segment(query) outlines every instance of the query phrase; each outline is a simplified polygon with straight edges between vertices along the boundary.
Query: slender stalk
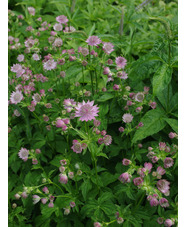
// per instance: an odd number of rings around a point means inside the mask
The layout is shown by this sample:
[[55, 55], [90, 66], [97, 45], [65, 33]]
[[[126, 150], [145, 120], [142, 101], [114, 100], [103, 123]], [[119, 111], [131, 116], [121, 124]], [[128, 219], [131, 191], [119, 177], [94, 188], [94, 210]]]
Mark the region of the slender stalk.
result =
[[92, 92], [93, 97], [94, 95], [94, 91], [93, 82], [93, 78], [92, 71], [90, 71], [91, 78], [91, 82]]
[[[168, 62], [170, 68], [171, 51], [171, 46], [170, 41], [169, 39], [168, 50]], [[170, 102], [169, 98], [170, 99], [169, 95], [170, 91], [170, 82], [168, 85], [167, 101], [167, 113], [169, 109], [169, 100]]]
[[98, 83], [97, 72], [95, 68], [95, 72], [96, 82], [96, 94], [98, 90]]

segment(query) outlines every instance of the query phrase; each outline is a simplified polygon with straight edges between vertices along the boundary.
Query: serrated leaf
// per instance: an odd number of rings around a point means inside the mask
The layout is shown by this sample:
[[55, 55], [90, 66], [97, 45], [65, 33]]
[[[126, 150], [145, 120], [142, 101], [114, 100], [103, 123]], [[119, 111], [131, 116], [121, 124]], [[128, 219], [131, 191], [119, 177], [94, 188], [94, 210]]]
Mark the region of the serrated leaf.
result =
[[97, 154], [97, 156], [101, 156], [106, 158], [109, 159], [107, 155], [104, 153], [101, 153]]
[[178, 132], [178, 120], [170, 118], [164, 118], [164, 119], [172, 128], [177, 134]]
[[172, 78], [172, 70], [167, 64], [163, 64], [163, 65], [159, 67], [155, 74], [154, 74], [152, 83], [153, 87], [153, 94], [156, 95], [157, 95], [165, 89], [165, 88], [170, 82]]
[[105, 94], [98, 99], [96, 100], [99, 102], [104, 102], [113, 98], [114, 98], [114, 95], [110, 93], [106, 93], [108, 94]]
[[162, 111], [164, 110], [156, 109], [155, 109], [148, 111], [142, 118], [140, 121], [141, 122], [143, 122], [144, 126], [139, 128], [134, 135], [133, 140], [132, 138], [132, 143], [134, 143], [145, 138], [154, 134], [162, 130], [166, 125], [166, 123], [164, 119], [165, 115], [166, 114]]
[[82, 191], [83, 198], [86, 200], [87, 193], [91, 190], [92, 186], [91, 181], [89, 180], [85, 180], [80, 187], [80, 188]]

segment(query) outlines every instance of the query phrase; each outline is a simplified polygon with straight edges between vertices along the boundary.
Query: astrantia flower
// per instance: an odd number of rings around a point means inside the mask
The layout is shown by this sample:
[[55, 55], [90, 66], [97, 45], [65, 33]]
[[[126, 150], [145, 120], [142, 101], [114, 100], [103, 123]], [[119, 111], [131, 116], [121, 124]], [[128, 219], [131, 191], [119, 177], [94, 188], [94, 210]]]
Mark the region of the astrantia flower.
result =
[[174, 160], [172, 158], [168, 157], [164, 159], [164, 166], [165, 168], [169, 168], [173, 166], [174, 162]]
[[127, 62], [127, 60], [125, 58], [121, 57], [117, 57], [115, 61], [117, 65], [117, 67], [122, 68], [124, 68], [126, 66]]
[[56, 62], [52, 59], [50, 60], [49, 60], [43, 64], [44, 69], [47, 70], [51, 70], [56, 68], [57, 64], [57, 62]]
[[111, 144], [112, 142], [112, 137], [109, 135], [105, 135], [103, 139], [103, 143], [107, 146]]
[[33, 204], [35, 204], [39, 202], [41, 198], [37, 195], [34, 195], [32, 196], [33, 200]]
[[79, 52], [81, 52], [83, 56], [87, 56], [89, 54], [89, 50], [86, 48], [81, 48], [81, 51]]
[[133, 118], [133, 116], [132, 115], [128, 113], [129, 114], [124, 114], [122, 118], [125, 123], [129, 123], [132, 122]]
[[160, 202], [160, 206], [165, 208], [168, 207], [169, 207], [169, 203], [167, 199], [163, 198], [161, 200], [160, 198], [159, 204]]
[[175, 224], [174, 223], [171, 219], [170, 219], [166, 219], [164, 223], [164, 226], [166, 227], [170, 227]]
[[138, 102], [142, 102], [144, 99], [144, 93], [142, 92], [138, 92], [135, 96], [135, 100]]
[[10, 95], [10, 100], [12, 104], [15, 104], [20, 103], [23, 98], [22, 92], [21, 92], [17, 90], [16, 92], [12, 92], [11, 97]]
[[126, 173], [122, 173], [119, 177], [120, 182], [123, 183], [129, 183], [130, 181], [131, 175], [129, 173], [125, 172]]
[[100, 44], [101, 42], [101, 41], [98, 36], [91, 36], [85, 41], [89, 44], [88, 45], [92, 46], [96, 46]]
[[68, 178], [66, 174], [60, 174], [60, 177], [59, 182], [62, 184], [67, 184], [68, 180]]
[[22, 160], [27, 161], [28, 160], [29, 150], [28, 150], [25, 148], [21, 148], [18, 154], [18, 155]]
[[170, 186], [169, 188], [170, 182], [166, 181], [168, 180], [162, 179], [161, 181], [160, 179], [157, 183], [157, 186], [158, 190], [164, 194], [167, 194], [169, 192]]
[[13, 64], [12, 68], [11, 66], [11, 71], [16, 73], [23, 68], [22, 67], [20, 64]]
[[53, 27], [54, 30], [57, 31], [62, 31], [63, 27], [61, 24], [56, 23]]
[[35, 93], [32, 97], [34, 102], [38, 103], [39, 101], [40, 103], [41, 97], [38, 93], [37, 93]]
[[83, 148], [82, 147], [81, 142], [80, 144], [77, 140], [77, 142], [73, 142], [73, 146], [70, 148], [76, 153], [81, 153]]
[[63, 24], [66, 24], [68, 21], [67, 17], [63, 15], [59, 15], [61, 16], [56, 17], [56, 21]]
[[94, 225], [94, 227], [101, 227], [102, 226], [101, 223], [97, 222], [95, 222]]
[[29, 14], [34, 16], [35, 14], [35, 8], [31, 7], [26, 8], [28, 9]]
[[61, 38], [56, 38], [53, 44], [53, 46], [58, 47], [62, 46], [63, 42]]
[[107, 54], [109, 54], [114, 51], [113, 47], [115, 46], [111, 43], [109, 42], [106, 42], [105, 44], [104, 42], [103, 49]]
[[143, 179], [140, 177], [136, 177], [138, 178], [134, 178], [133, 181], [134, 185], [138, 186], [142, 184], [143, 183]]
[[19, 56], [18, 54], [17, 60], [20, 62], [24, 61], [24, 56], [25, 55], [21, 54]]
[[85, 121], [94, 120], [96, 115], [97, 116], [99, 115], [97, 114], [99, 111], [99, 107], [96, 106], [98, 105], [93, 106], [94, 102], [95, 101], [88, 101], [86, 104], [85, 101], [82, 102], [84, 103], [78, 103], [77, 107], [75, 107], [76, 111], [75, 113], [75, 117], [80, 117], [79, 121]]
[[40, 56], [39, 55], [35, 53], [35, 54], [32, 55], [33, 60], [38, 61], [40, 60]]

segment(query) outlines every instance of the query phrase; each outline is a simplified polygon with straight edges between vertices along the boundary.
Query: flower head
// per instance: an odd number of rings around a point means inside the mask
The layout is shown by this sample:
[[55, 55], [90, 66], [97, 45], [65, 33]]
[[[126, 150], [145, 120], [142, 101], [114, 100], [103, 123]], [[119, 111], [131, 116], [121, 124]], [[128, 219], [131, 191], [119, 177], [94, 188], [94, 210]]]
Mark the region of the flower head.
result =
[[20, 62], [24, 61], [24, 56], [25, 55], [21, 54], [19, 56], [18, 54], [17, 60]]
[[128, 114], [124, 114], [122, 118], [125, 123], [128, 123], [132, 122], [133, 118], [133, 116], [131, 114], [127, 113]]
[[131, 175], [129, 173], [125, 172], [126, 173], [122, 173], [119, 177], [120, 182], [121, 180], [121, 183], [129, 183], [130, 181]]
[[33, 204], [35, 204], [39, 202], [41, 198], [37, 195], [34, 195], [32, 196], [33, 200]]
[[124, 68], [126, 66], [127, 62], [128, 61], [124, 58], [120, 56], [118, 57], [117, 57], [115, 61], [117, 65], [117, 67], [122, 68]]
[[18, 155], [23, 161], [27, 161], [28, 160], [29, 150], [28, 150], [25, 148], [21, 148], [18, 154]]
[[70, 148], [76, 153], [81, 153], [83, 148], [82, 147], [81, 143], [77, 141], [78, 142], [74, 141], [73, 142], [73, 146]]
[[23, 98], [22, 92], [21, 92], [17, 90], [18, 91], [12, 92], [12, 93], [10, 97], [10, 100], [12, 104], [15, 104], [20, 103]]
[[138, 178], [134, 178], [133, 181], [134, 185], [138, 186], [142, 184], [143, 183], [143, 179], [140, 177], [136, 177]]
[[101, 42], [101, 41], [98, 36], [91, 36], [85, 41], [89, 44], [88, 45], [92, 46], [96, 46], [100, 44]]
[[112, 142], [112, 137], [109, 135], [105, 135], [103, 139], [103, 143], [107, 146], [111, 144]]
[[96, 115], [97, 116], [99, 115], [97, 114], [99, 111], [99, 107], [96, 106], [98, 105], [93, 106], [94, 102], [95, 101], [88, 101], [86, 104], [85, 101], [82, 102], [84, 103], [78, 103], [77, 107], [75, 107], [76, 111], [75, 113], [75, 117], [80, 117], [79, 121], [85, 121], [94, 120]]
[[62, 24], [66, 24], [68, 21], [67, 17], [63, 15], [59, 15], [61, 16], [56, 17], [56, 21]]
[[169, 192], [170, 186], [169, 188], [170, 182], [166, 181], [168, 180], [162, 179], [161, 181], [160, 179], [157, 183], [157, 186], [158, 190], [164, 194], [167, 194]]
[[115, 46], [111, 43], [109, 42], [107, 42], [103, 44], [103, 49], [105, 52], [105, 53], [109, 54], [114, 51], [113, 47]]
[[34, 16], [35, 14], [35, 8], [31, 7], [26, 8], [28, 9], [29, 14]]
[[57, 65], [57, 61], [56, 63], [53, 59], [51, 59], [47, 61], [43, 64], [44, 69], [48, 71], [49, 70], [55, 69]]
[[57, 23], [53, 26], [53, 29], [56, 31], [62, 31], [63, 27], [61, 24]]
[[164, 159], [164, 166], [165, 168], [169, 168], [173, 166], [174, 162], [174, 160], [172, 158], [168, 157]]
[[138, 102], [142, 102], [144, 99], [144, 93], [142, 92], [138, 92], [135, 96], [135, 100]]

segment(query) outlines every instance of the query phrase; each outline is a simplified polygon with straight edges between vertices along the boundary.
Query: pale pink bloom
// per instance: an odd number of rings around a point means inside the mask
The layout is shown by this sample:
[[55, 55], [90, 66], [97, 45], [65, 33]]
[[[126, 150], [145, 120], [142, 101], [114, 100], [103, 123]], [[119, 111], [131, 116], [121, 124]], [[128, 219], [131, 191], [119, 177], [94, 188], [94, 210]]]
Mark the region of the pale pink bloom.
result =
[[102, 130], [101, 133], [102, 136], [105, 136], [107, 134], [106, 130]]
[[13, 196], [17, 199], [19, 199], [21, 196], [17, 193]]
[[160, 179], [157, 183], [157, 186], [158, 190], [164, 194], [167, 194], [169, 192], [170, 186], [169, 187], [170, 183], [171, 182], [166, 181], [168, 180], [163, 179], [161, 181]]
[[118, 78], [126, 80], [128, 78], [128, 74], [127, 73], [123, 71], [119, 71], [118, 73], [117, 71], [117, 76]]
[[36, 154], [40, 154], [41, 152], [41, 150], [39, 149], [37, 149], [35, 150]]
[[81, 153], [83, 148], [82, 149], [81, 142], [80, 144], [77, 140], [77, 142], [73, 142], [73, 146], [70, 148], [76, 153]]
[[46, 204], [48, 200], [47, 198], [42, 198], [41, 200], [42, 204]]
[[24, 56], [25, 55], [21, 54], [19, 56], [18, 54], [17, 60], [20, 62], [24, 61]]
[[33, 101], [36, 103], [40, 102], [41, 98], [40, 94], [36, 93], [32, 96]]
[[147, 172], [150, 173], [153, 166], [152, 163], [148, 163], [146, 162], [144, 164], [144, 168], [149, 171]]
[[28, 150], [25, 148], [21, 148], [18, 154], [19, 158], [20, 158], [24, 161], [27, 161], [28, 159], [29, 154], [29, 150]]
[[119, 126], [119, 130], [118, 128], [119, 132], [124, 132], [124, 128], [121, 126], [120, 128]]
[[124, 68], [126, 66], [127, 62], [128, 61], [124, 58], [120, 56], [118, 57], [117, 57], [115, 61], [117, 65], [118, 68]]
[[70, 207], [72, 207], [72, 208], [76, 206], [75, 202], [71, 201], [73, 202], [70, 202]]
[[135, 96], [135, 100], [138, 102], [142, 102], [144, 99], [144, 93], [142, 92], [138, 92]]
[[25, 199], [29, 196], [27, 194], [24, 190], [24, 192], [22, 192], [21, 197]]
[[34, 195], [32, 196], [33, 200], [33, 204], [35, 204], [39, 202], [41, 198], [37, 195]]
[[156, 156], [153, 156], [151, 160], [154, 164], [155, 163], [160, 159]]
[[85, 101], [82, 102], [84, 103], [78, 103], [77, 107], [75, 107], [76, 111], [75, 113], [75, 117], [80, 117], [79, 121], [85, 121], [94, 120], [96, 115], [97, 116], [99, 115], [97, 114], [99, 111], [99, 107], [96, 106], [98, 105], [93, 106], [94, 102], [95, 101], [88, 101], [86, 104]]
[[66, 165], [67, 163], [68, 162], [64, 159], [62, 160], [60, 160], [60, 164], [62, 165]]
[[117, 223], [120, 224], [121, 224], [125, 221], [124, 220], [122, 217], [118, 217], [117, 219]]
[[64, 166], [60, 166], [59, 169], [60, 172], [63, 173], [64, 173], [66, 168]]
[[50, 201], [50, 203], [48, 205], [49, 208], [53, 208], [54, 206], [53, 201]]
[[17, 90], [18, 91], [12, 92], [12, 93], [10, 97], [10, 100], [12, 104], [17, 104], [21, 102], [23, 98], [22, 92], [21, 92]]
[[99, 144], [103, 144], [103, 138], [99, 138], [98, 141]]
[[152, 109], [155, 109], [156, 107], [156, 102], [151, 102], [150, 101], [149, 106], [151, 106]]
[[170, 227], [175, 224], [174, 223], [171, 219], [170, 219], [166, 219], [164, 223], [164, 226], [166, 227]]
[[44, 63], [43, 65], [44, 69], [48, 71], [49, 70], [55, 69], [57, 65], [57, 61], [56, 63], [52, 58], [51, 60], [49, 60], [45, 62]]
[[157, 206], [159, 204], [158, 200], [154, 197], [153, 196], [150, 200], [150, 205], [153, 206]]
[[46, 194], [50, 193], [49, 192], [48, 188], [46, 186], [41, 190]]
[[11, 71], [16, 73], [20, 70], [22, 70], [22, 66], [19, 64], [13, 64], [12, 68], [11, 66]]
[[97, 127], [102, 123], [100, 121], [95, 119], [94, 122], [94, 126]]
[[169, 168], [173, 166], [174, 162], [174, 160], [172, 158], [168, 157], [164, 159], [164, 166], [165, 168]]
[[17, 117], [21, 116], [21, 114], [16, 108], [14, 111], [14, 115]]
[[144, 86], [144, 93], [147, 94], [148, 94], [148, 93], [150, 89], [149, 87]]
[[133, 118], [133, 116], [131, 114], [127, 113], [128, 114], [124, 114], [122, 118], [122, 119], [125, 123], [129, 123], [132, 122]]
[[115, 90], [119, 90], [120, 86], [121, 85], [114, 84], [113, 89]]
[[164, 142], [160, 142], [159, 145], [159, 150], [165, 150], [166, 146], [166, 143]]
[[60, 177], [59, 182], [62, 184], [67, 184], [68, 180], [68, 178], [66, 174], [60, 174]]
[[102, 226], [101, 223], [97, 222], [95, 222], [94, 225], [94, 227], [101, 227]]
[[39, 56], [39, 55], [35, 53], [35, 54], [32, 55], [33, 60], [38, 61], [40, 60], [41, 56]]
[[56, 123], [56, 127], [60, 128], [65, 125], [64, 121], [61, 119], [57, 119]]
[[157, 172], [157, 176], [161, 176], [165, 174], [166, 171], [160, 166], [159, 166], [156, 171]]
[[68, 208], [64, 208], [64, 215], [68, 215], [70, 213], [70, 209]]
[[167, 199], [165, 198], [163, 198], [159, 200], [159, 202], [160, 206], [165, 208], [168, 207], [169, 207], [169, 203]]
[[103, 139], [103, 143], [107, 146], [111, 144], [112, 142], [112, 137], [109, 135], [105, 135]]
[[101, 42], [101, 41], [98, 36], [91, 36], [85, 41], [89, 44], [88, 45], [92, 46], [96, 46], [100, 44]]
[[120, 182], [123, 183], [129, 183], [130, 181], [131, 175], [129, 173], [125, 172], [126, 173], [122, 173], [119, 177]]
[[32, 164], [35, 165], [39, 164], [38, 163], [38, 160], [35, 158], [32, 159]]
[[74, 175], [74, 172], [69, 172], [68, 175], [69, 178], [72, 179], [73, 179]]
[[169, 138], [172, 139], [176, 136], [176, 133], [170, 132], [169, 134]]
[[68, 27], [64, 27], [66, 28], [62, 31], [65, 33], [71, 32], [75, 32], [77, 30], [72, 26]]
[[62, 31], [63, 27], [61, 24], [57, 23], [53, 26], [53, 29], [56, 31]]
[[56, 21], [63, 24], [66, 24], [68, 21], [67, 17], [63, 15], [59, 15], [61, 16], [56, 17]]
[[141, 185], [143, 183], [143, 179], [140, 177], [136, 177], [138, 178], [134, 178], [133, 181], [134, 185], [137, 186]]
[[110, 74], [110, 72], [111, 72], [109, 67], [105, 67], [103, 71], [104, 76], [105, 75]]
[[35, 8], [31, 7], [26, 8], [28, 9], [29, 14], [34, 16], [35, 14]]
[[113, 60], [112, 59], [108, 59], [107, 63], [110, 65], [113, 64]]
[[161, 217], [157, 218], [158, 225], [159, 224], [163, 224], [164, 220], [162, 217]]
[[81, 52], [83, 56], [87, 56], [89, 54], [89, 50], [86, 48], [81, 48]]
[[125, 157], [122, 161], [122, 164], [125, 166], [127, 166], [131, 164], [131, 161], [129, 159], [125, 159]]
[[61, 38], [56, 38], [53, 44], [53, 46], [59, 47], [62, 46], [63, 42]]
[[105, 53], [109, 54], [114, 51], [113, 47], [115, 46], [111, 43], [109, 42], [107, 42], [103, 44], [103, 49], [105, 52]]

